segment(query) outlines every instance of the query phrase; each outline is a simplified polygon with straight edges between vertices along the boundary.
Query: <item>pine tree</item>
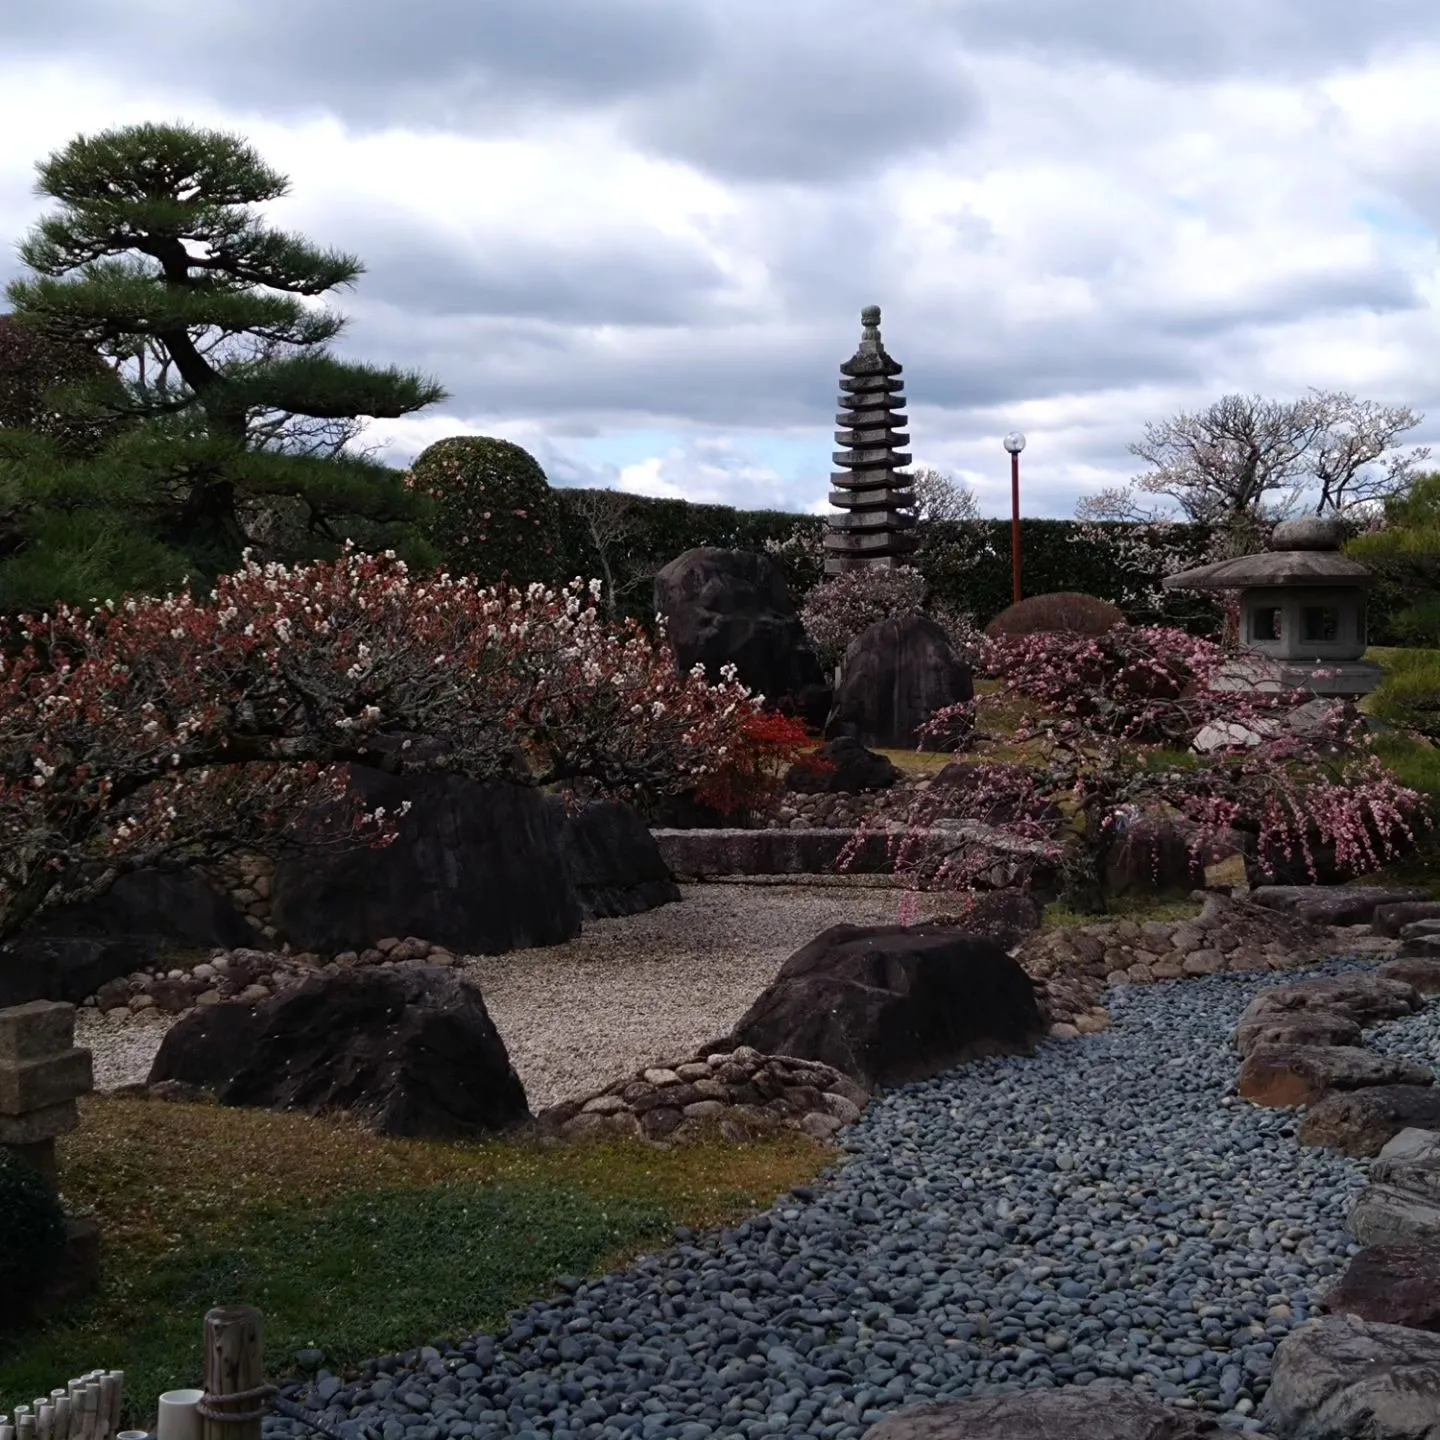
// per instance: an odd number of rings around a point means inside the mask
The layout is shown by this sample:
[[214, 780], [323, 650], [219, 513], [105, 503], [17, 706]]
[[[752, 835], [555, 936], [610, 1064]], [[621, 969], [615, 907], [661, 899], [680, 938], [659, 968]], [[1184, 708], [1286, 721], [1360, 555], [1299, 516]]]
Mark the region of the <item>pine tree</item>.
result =
[[1440, 648], [1440, 471], [1416, 477], [1407, 492], [1384, 501], [1384, 526], [1348, 542], [1346, 552], [1375, 569], [1382, 577], [1398, 587], [1410, 604], [1393, 618], [1398, 628], [1421, 646]]
[[415, 373], [339, 361], [328, 349], [346, 321], [313, 301], [364, 273], [358, 259], [266, 227], [252, 208], [288, 194], [289, 184], [238, 137], [176, 125], [144, 124], [77, 138], [38, 166], [39, 192], [61, 203], [19, 246], [33, 277], [12, 282], [7, 291], [18, 322], [61, 344], [87, 346], [110, 359], [124, 386], [117, 401], [112, 374], [67, 388], [66, 403], [76, 414], [117, 416], [131, 423], [98, 453], [76, 462], [45, 437], [24, 431], [0, 432], [0, 490], [33, 496], [19, 543], [0, 567], [0, 605], [7, 608], [168, 588], [187, 575], [204, 584], [237, 564], [245, 547], [282, 561], [332, 558], [348, 537], [368, 548], [392, 547], [416, 564], [436, 559], [415, 528], [430, 507], [402, 483], [402, 473], [350, 448], [363, 419], [409, 415], [446, 397], [441, 386]]

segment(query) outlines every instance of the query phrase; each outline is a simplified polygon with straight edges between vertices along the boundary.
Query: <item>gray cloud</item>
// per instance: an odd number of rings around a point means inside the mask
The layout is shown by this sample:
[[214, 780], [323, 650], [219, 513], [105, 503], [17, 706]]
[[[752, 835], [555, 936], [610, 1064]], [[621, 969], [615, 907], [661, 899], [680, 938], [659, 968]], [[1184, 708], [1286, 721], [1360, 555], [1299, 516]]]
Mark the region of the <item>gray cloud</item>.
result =
[[638, 230], [632, 235], [581, 236], [567, 244], [527, 237], [523, 243], [498, 243], [482, 238], [471, 252], [426, 233], [410, 219], [387, 223], [357, 210], [352, 216], [336, 215], [330, 226], [364, 260], [368, 272], [360, 284], [365, 303], [395, 306], [416, 317], [467, 315], [515, 319], [542, 319], [558, 325], [683, 326], [710, 320], [730, 281], [707, 253], [678, 238]]
[[1440, 16], [1431, 0], [1219, 0], [1021, 0], [922, 0], [926, 10], [969, 44], [1051, 57], [1068, 54], [1182, 81], [1210, 81], [1230, 75], [1289, 81], [1359, 64], [1419, 39], [1440, 37]]

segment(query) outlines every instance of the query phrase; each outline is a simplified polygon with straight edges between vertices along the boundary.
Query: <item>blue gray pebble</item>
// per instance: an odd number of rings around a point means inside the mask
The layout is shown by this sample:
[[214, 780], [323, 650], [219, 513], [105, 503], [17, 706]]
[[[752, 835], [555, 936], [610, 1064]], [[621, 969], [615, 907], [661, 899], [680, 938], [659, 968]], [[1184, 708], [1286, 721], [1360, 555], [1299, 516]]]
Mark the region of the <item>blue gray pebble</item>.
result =
[[[281, 1390], [348, 1438], [368, 1431], [381, 1440], [539, 1440], [732, 1440], [857, 1440], [869, 1426], [908, 1403], [1123, 1378], [1179, 1406], [1204, 1409], [1237, 1430], [1253, 1429], [1276, 1347], [1356, 1250], [1344, 1220], [1364, 1177], [1364, 1162], [1295, 1145], [1298, 1111], [1250, 1108], [1233, 1094], [1240, 1061], [1229, 1039], [1239, 1013], [1257, 990], [1303, 977], [1225, 973], [1195, 981], [1111, 991], [1112, 1030], [1100, 1036], [1046, 1042], [1034, 1057], [992, 1058], [876, 1096], [859, 1122], [840, 1135], [848, 1160], [736, 1228], [701, 1235], [679, 1228], [671, 1248], [594, 1282], [568, 1277], [559, 1295], [513, 1315], [508, 1332], [370, 1361], [359, 1380], [343, 1384], [323, 1370], [312, 1384]], [[1440, 1063], [1440, 1005], [1367, 1033], [1376, 1050]], [[297, 1421], [267, 1418], [265, 1440], [309, 1434]], [[1305, 974], [1335, 974], [1370, 962], [1329, 961]]]

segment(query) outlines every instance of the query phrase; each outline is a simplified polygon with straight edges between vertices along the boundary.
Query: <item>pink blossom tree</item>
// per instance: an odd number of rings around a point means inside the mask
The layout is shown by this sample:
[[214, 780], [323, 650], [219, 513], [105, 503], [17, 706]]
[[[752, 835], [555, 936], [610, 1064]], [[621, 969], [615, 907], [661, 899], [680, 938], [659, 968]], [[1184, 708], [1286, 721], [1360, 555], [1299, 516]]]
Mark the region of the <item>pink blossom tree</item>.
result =
[[[47, 907], [101, 893], [122, 874], [145, 866], [207, 862], [241, 847], [275, 853], [300, 844], [390, 843], [396, 817], [364, 810], [345, 788], [348, 764], [379, 764], [396, 772], [442, 768], [474, 779], [585, 787], [593, 793], [640, 801], [694, 787], [733, 762], [760, 703], [729, 674], [718, 684], [677, 672], [672, 651], [633, 624], [610, 626], [595, 613], [595, 586], [489, 588], [448, 574], [417, 582], [393, 555], [361, 555], [348, 548], [337, 561], [290, 568], [247, 562], [202, 601], [187, 593], [18, 619], [21, 644], [0, 658], [0, 943]], [[297, 839], [296, 814], [324, 800], [333, 818]]]

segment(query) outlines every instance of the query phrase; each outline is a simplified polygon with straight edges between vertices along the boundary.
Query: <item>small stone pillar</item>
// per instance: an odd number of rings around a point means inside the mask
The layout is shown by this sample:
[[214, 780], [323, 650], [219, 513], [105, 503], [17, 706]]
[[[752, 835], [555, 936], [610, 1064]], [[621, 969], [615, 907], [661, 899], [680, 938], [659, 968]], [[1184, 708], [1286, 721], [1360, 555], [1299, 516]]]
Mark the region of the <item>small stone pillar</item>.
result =
[[[75, 1007], [67, 1002], [36, 1001], [0, 1010], [0, 1144], [36, 1167], [52, 1184], [57, 1181], [55, 1137], [78, 1128], [77, 1096], [93, 1091], [93, 1058], [90, 1049], [73, 1046]], [[29, 1298], [24, 1308], [31, 1316], [41, 1316], [98, 1285], [100, 1270], [100, 1232], [94, 1217], [67, 1217], [67, 1248], [64, 1260], [42, 1290]]]
[[67, 1002], [36, 1001], [0, 1010], [0, 1143], [29, 1161], [53, 1182], [56, 1177], [54, 1138], [79, 1126], [76, 1096], [94, 1091], [92, 1051], [73, 1046], [75, 1007]]

